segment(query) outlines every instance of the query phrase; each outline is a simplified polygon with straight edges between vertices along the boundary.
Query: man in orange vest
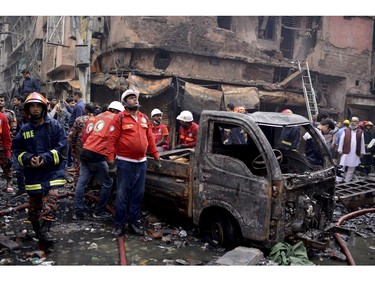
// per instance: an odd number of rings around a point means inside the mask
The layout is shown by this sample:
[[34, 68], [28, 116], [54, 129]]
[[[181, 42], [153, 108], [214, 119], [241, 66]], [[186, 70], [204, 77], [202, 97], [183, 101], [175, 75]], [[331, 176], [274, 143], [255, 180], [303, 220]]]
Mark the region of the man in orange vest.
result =
[[108, 150], [108, 136], [113, 127], [110, 126], [111, 121], [116, 114], [123, 111], [124, 108], [120, 102], [114, 101], [108, 106], [108, 110], [96, 116], [94, 122], [87, 122], [85, 127], [82, 130], [86, 132], [85, 138], [82, 139], [83, 145], [80, 155], [80, 171], [75, 192], [75, 212], [73, 219], [80, 220], [84, 218], [85, 208], [83, 200], [86, 187], [91, 177], [96, 176], [101, 183], [99, 199], [96, 210], [92, 217], [99, 219], [105, 219], [111, 217], [111, 214], [105, 212], [105, 207], [109, 200], [111, 195], [113, 181], [109, 174], [109, 166], [107, 162]]

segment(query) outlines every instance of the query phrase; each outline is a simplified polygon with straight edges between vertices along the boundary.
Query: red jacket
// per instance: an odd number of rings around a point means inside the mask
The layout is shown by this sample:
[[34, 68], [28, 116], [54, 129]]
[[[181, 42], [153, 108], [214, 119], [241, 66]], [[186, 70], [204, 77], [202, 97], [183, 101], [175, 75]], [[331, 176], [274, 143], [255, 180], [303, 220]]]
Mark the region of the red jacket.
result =
[[199, 125], [194, 122], [193, 121], [191, 127], [187, 130], [180, 126], [179, 131], [179, 140], [178, 144], [184, 144], [184, 147], [191, 148], [196, 146], [196, 142], [198, 134], [199, 129]]
[[145, 157], [147, 152], [154, 158], [159, 158], [158, 152], [152, 132], [151, 125], [147, 116], [137, 110], [137, 121], [132, 117], [126, 109], [124, 111], [114, 116], [111, 125], [113, 126], [113, 130], [110, 134], [109, 138], [108, 147], [109, 151], [108, 160], [113, 161], [116, 155], [118, 156], [135, 160], [140, 160]]
[[153, 124], [150, 126], [152, 126], [152, 130], [155, 140], [156, 145], [163, 137], [164, 135], [166, 138], [164, 144], [160, 146], [163, 148], [164, 152], [165, 151], [169, 149], [169, 130], [168, 126], [162, 123], [161, 123], [157, 125]]
[[96, 116], [90, 116], [89, 118], [82, 129], [81, 141], [83, 145], [84, 144], [92, 130], [93, 130], [94, 124], [96, 120]]
[[108, 145], [109, 133], [111, 130], [110, 124], [113, 118], [116, 114], [109, 111], [105, 111], [94, 118], [96, 119], [90, 118], [83, 129], [85, 133], [86, 140], [83, 140], [84, 136], [82, 134], [82, 139], [84, 142], [83, 148], [97, 153], [102, 155], [107, 156], [109, 152]]
[[11, 158], [11, 147], [12, 145], [10, 131], [8, 119], [6, 115], [0, 112], [0, 133], [1, 137], [0, 146], [3, 148], [4, 152], [4, 156], [9, 159]]

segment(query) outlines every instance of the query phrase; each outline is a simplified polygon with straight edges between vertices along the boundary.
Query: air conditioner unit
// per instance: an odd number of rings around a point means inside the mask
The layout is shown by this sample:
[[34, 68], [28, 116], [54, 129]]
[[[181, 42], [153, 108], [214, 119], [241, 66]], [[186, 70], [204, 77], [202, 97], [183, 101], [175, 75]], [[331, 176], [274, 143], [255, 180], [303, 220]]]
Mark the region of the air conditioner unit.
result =
[[90, 54], [88, 45], [84, 44], [80, 45], [76, 45], [76, 65], [79, 67], [86, 67], [90, 65]]

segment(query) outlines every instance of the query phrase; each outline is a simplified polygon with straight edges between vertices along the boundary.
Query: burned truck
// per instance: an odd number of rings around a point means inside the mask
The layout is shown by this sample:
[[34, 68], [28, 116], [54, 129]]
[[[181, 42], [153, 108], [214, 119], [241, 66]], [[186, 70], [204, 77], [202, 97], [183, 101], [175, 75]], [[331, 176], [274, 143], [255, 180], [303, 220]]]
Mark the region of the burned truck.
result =
[[[161, 152], [161, 170], [156, 169], [154, 160], [149, 157], [145, 193], [145, 199], [162, 207], [173, 208], [199, 227], [200, 234], [211, 239], [223, 247], [232, 248], [245, 240], [269, 249], [278, 242], [286, 242], [291, 239], [303, 240], [309, 246], [325, 247], [324, 230], [333, 217], [335, 184], [335, 166], [323, 139], [312, 126], [308, 119], [300, 115], [266, 112], [244, 113], [204, 110], [200, 118], [197, 144], [194, 149], [181, 149]], [[290, 150], [276, 149], [283, 128], [299, 127], [298, 149]], [[301, 137], [307, 132], [311, 135], [314, 145], [321, 152], [322, 164], [318, 165], [311, 164], [305, 154], [305, 140]], [[232, 134], [237, 134], [237, 141], [228, 137]]]

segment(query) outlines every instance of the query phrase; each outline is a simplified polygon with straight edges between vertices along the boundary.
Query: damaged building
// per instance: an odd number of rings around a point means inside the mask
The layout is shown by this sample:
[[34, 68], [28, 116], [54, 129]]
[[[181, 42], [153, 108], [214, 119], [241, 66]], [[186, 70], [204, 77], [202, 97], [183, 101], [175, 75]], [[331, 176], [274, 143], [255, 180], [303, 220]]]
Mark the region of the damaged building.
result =
[[75, 89], [81, 89], [85, 94], [85, 100], [102, 104], [117, 100], [125, 89], [135, 86], [141, 93], [140, 101], [144, 113], [149, 114], [153, 108], [158, 107], [164, 112], [165, 122], [175, 131], [175, 117], [182, 110], [191, 110], [197, 119], [203, 109], [224, 109], [228, 102], [244, 106], [249, 111], [280, 111], [285, 108], [290, 108], [296, 113], [308, 117], [303, 88], [303, 76], [309, 75], [314, 90], [319, 111], [329, 111], [337, 121], [355, 114], [363, 120], [373, 120], [375, 100], [375, 74], [373, 55], [375, 49], [374, 30], [374, 17], [358, 16], [112, 16], [0, 16], [0, 91], [10, 97], [15, 96], [20, 82], [20, 72], [25, 68], [30, 69], [33, 76], [40, 79], [43, 92], [65, 99]]

